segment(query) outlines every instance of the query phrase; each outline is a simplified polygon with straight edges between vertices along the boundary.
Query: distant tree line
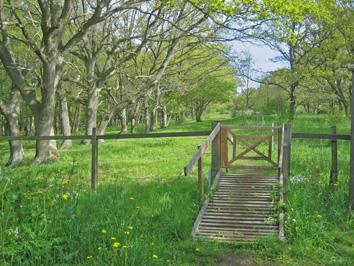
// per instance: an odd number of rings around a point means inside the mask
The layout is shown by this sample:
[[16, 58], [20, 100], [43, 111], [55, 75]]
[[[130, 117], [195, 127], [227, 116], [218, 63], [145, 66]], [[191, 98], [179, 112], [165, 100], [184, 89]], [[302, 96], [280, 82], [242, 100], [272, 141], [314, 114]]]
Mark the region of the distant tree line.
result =
[[[146, 133], [160, 127], [167, 127], [171, 119], [182, 120], [186, 113], [200, 121], [203, 113], [210, 103], [230, 100], [235, 90], [235, 71], [228, 56], [230, 50], [225, 41], [259, 38], [270, 44], [275, 45], [283, 40], [290, 44], [290, 60], [293, 67], [290, 71], [292, 77], [300, 77], [289, 85], [291, 102], [304, 77], [299, 74], [301, 64], [299, 54], [304, 58], [320, 46], [310, 43], [323, 30], [324, 36], [342, 34], [339, 30], [334, 32], [318, 18], [322, 16], [346, 19], [343, 14], [330, 14], [328, 10], [342, 13], [343, 8], [332, 2], [325, 7], [321, 1], [262, 1], [182, 0], [172, 1], [152, 0], [83, 0], [79, 1], [67, 0], [0, 0], [0, 7], [0, 124], [0, 133], [14, 136], [21, 134], [45, 136], [59, 134], [68, 136], [81, 130], [90, 136], [94, 127], [103, 135], [109, 125], [120, 126], [120, 132], [133, 131], [138, 123], [144, 124]], [[57, 156], [57, 143], [53, 141], [37, 141], [34, 162], [41, 163]], [[24, 153], [21, 141], [11, 141], [9, 165], [16, 165], [24, 159]], [[345, 29], [343, 33], [349, 41], [352, 36], [352, 31]], [[305, 28], [311, 32], [312, 38], [302, 37]], [[341, 22], [334, 22], [329, 19], [324, 19], [332, 28]], [[68, 148], [73, 144], [66, 140], [60, 147]], [[310, 47], [304, 51], [305, 44]], [[334, 60], [328, 60], [327, 65]]]

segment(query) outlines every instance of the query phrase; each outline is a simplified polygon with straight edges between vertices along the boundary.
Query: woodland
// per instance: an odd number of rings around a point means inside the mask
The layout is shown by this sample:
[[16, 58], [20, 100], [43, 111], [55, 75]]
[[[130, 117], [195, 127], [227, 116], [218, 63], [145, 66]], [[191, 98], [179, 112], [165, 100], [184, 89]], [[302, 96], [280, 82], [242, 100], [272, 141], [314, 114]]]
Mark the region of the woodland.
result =
[[[89, 192], [90, 137], [97, 128], [97, 135], [209, 130], [213, 121], [223, 121], [227, 124], [247, 124], [266, 125], [292, 123], [294, 131], [327, 133], [330, 126], [336, 125], [340, 133], [349, 133], [352, 96], [352, 73], [347, 66], [354, 63], [354, 1], [347, 0], [96, 0], [0, 0], [0, 136], [64, 136], [87, 135], [87, 140], [20, 140], [0, 141], [0, 265], [218, 265], [221, 256], [228, 252], [240, 252], [254, 258], [251, 265], [353, 265], [354, 244], [353, 215], [347, 207], [349, 143], [339, 143], [339, 179], [336, 193], [328, 187], [329, 161], [321, 156], [329, 153], [328, 143], [324, 141], [306, 143], [298, 141], [294, 150], [291, 187], [293, 194], [289, 197], [287, 222], [288, 242], [284, 245], [271, 238], [250, 247], [192, 241], [190, 231], [200, 206], [195, 200], [196, 180], [175, 178], [194, 151], [201, 138], [153, 140], [99, 140], [100, 187], [97, 192]], [[237, 52], [233, 47], [239, 43], [247, 43], [270, 48], [279, 55], [271, 60], [283, 66], [273, 71], [261, 71], [249, 51]]]

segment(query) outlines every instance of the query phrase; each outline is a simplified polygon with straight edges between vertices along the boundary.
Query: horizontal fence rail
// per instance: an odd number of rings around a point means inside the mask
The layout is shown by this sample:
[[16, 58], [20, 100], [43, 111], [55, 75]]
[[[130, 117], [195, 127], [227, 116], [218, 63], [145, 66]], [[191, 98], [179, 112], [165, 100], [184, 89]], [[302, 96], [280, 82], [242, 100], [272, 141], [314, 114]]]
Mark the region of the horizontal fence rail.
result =
[[331, 134], [313, 133], [298, 133], [294, 132], [293, 134], [292, 132], [292, 138], [297, 139], [316, 139], [335, 140], [351, 140], [351, 136], [350, 135], [336, 134]]
[[[175, 132], [157, 133], [135, 134], [116, 134], [96, 135], [96, 138], [105, 140], [114, 139], [126, 139], [149, 138], [157, 138], [180, 137], [188, 137], [209, 136], [211, 133], [211, 131], [195, 131], [193, 132]], [[91, 139], [93, 135], [76, 135], [74, 136], [0, 136], [0, 141], [23, 140], [35, 141], [36, 140], [78, 140]], [[292, 132], [292, 139], [313, 139], [336, 140], [351, 140], [350, 135], [342, 134], [330, 134], [314, 133], [310, 133]]]
[[[111, 139], [125, 139], [148, 138], [156, 138], [179, 137], [189, 137], [208, 136], [212, 131], [195, 131], [193, 132], [175, 132], [157, 133], [135, 134], [114, 134], [100, 135], [96, 135], [96, 139], [102, 139], [106, 140]], [[0, 141], [23, 140], [79, 140], [92, 139], [92, 135], [77, 135], [75, 136], [0, 136]]]

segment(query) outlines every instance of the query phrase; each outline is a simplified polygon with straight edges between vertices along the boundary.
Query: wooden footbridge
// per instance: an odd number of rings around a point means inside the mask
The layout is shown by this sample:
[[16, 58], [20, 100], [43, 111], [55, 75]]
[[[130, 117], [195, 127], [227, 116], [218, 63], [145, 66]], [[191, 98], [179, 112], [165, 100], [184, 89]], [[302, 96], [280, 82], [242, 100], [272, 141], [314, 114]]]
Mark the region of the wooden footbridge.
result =
[[[255, 241], [263, 237], [278, 235], [280, 240], [285, 240], [284, 227], [284, 207], [287, 188], [287, 180], [289, 175], [290, 157], [290, 141], [291, 135], [290, 128], [286, 125], [279, 127], [226, 126], [217, 123], [205, 142], [199, 146], [198, 151], [184, 169], [185, 175], [189, 174], [195, 164], [198, 164], [199, 197], [201, 204], [201, 210], [195, 222], [192, 233], [194, 238], [202, 238], [230, 242], [245, 243]], [[204, 193], [203, 156], [210, 145], [211, 147], [211, 169], [209, 177], [209, 188], [208, 193]]]

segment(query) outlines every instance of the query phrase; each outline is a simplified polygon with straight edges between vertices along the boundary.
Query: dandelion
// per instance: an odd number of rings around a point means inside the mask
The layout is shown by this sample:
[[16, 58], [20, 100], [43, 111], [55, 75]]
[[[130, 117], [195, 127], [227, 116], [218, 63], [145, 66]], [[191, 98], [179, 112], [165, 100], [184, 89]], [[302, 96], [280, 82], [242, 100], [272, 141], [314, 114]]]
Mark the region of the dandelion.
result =
[[131, 232], [127, 231], [123, 233], [126, 235], [130, 235], [130, 233]]
[[133, 230], [133, 226], [129, 226], [127, 227], [129, 230]]
[[107, 231], [104, 229], [102, 229], [101, 232], [103, 234], [107, 234]]
[[112, 242], [113, 241], [117, 240], [117, 238], [113, 236], [111, 238]]
[[70, 199], [70, 195], [67, 193], [66, 193], [62, 195], [63, 199], [65, 200], [69, 200]]
[[123, 249], [127, 249], [129, 247], [127, 245], [123, 245], [122, 247]]
[[118, 249], [121, 244], [119, 242], [115, 242], [112, 244], [113, 248]]
[[94, 257], [91, 255], [89, 256], [87, 256], [87, 260], [90, 260]]
[[153, 259], [158, 260], [159, 258], [157, 255], [153, 254], [152, 258], [153, 256]]
[[62, 183], [64, 186], [69, 184], [69, 180], [68, 179], [64, 179]]
[[198, 247], [194, 250], [197, 252], [200, 252], [200, 249]]

